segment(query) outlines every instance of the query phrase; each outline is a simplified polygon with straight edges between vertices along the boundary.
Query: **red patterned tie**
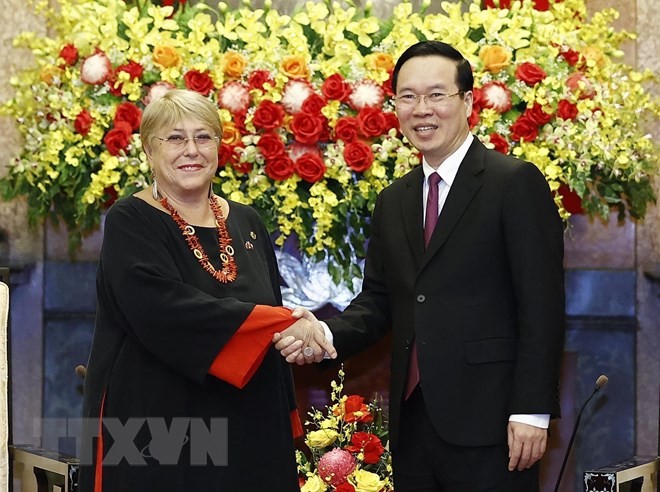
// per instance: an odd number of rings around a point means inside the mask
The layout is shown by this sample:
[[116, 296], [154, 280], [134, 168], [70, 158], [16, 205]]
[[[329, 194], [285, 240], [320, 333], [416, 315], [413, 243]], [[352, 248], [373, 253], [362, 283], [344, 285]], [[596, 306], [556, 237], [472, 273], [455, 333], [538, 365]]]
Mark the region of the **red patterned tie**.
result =
[[[427, 248], [438, 220], [438, 185], [441, 180], [440, 174], [434, 172], [429, 177], [429, 190], [427, 199], [424, 232], [425, 246]], [[419, 382], [419, 374], [416, 344], [413, 339], [410, 357], [410, 361], [405, 391], [405, 399], [408, 399]]]

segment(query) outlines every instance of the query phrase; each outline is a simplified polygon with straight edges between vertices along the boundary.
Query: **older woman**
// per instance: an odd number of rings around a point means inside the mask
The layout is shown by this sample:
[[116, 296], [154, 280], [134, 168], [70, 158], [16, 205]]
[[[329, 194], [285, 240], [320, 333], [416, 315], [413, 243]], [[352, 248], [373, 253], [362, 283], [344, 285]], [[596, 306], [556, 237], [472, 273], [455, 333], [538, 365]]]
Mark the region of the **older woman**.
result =
[[281, 304], [277, 266], [268, 234], [255, 210], [213, 194], [212, 181], [218, 166], [218, 144], [222, 133], [217, 108], [199, 93], [175, 89], [146, 107], [140, 131], [143, 145], [153, 172], [153, 187], [117, 202], [107, 213], [102, 251], [97, 277], [97, 318], [85, 384], [84, 413], [87, 422], [82, 457], [81, 491], [112, 491], [298, 491], [293, 436], [299, 429], [290, 367], [269, 342], [275, 333], [295, 337], [311, 359], [320, 360], [325, 350], [334, 356], [334, 349], [307, 320], [296, 321]]

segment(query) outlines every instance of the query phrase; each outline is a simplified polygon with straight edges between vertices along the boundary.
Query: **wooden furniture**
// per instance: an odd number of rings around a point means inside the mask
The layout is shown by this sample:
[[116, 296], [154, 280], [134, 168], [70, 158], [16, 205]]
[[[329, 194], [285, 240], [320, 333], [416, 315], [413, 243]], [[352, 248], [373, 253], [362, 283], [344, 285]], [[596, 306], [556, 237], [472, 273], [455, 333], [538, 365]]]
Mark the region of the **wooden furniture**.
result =
[[584, 492], [656, 492], [658, 489], [658, 471], [660, 467], [660, 458], [656, 457], [634, 457], [632, 459], [594, 470], [584, 472]]

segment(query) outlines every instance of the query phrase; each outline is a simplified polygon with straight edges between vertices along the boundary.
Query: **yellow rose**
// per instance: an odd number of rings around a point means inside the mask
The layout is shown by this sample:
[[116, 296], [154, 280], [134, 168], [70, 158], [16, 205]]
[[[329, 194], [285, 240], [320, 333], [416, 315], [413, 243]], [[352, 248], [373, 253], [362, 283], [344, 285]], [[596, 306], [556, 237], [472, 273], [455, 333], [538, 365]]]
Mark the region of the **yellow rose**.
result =
[[350, 479], [356, 490], [356, 492], [379, 492], [385, 484], [380, 480], [379, 475], [360, 469], [355, 471]]
[[163, 68], [169, 68], [178, 66], [181, 62], [181, 58], [174, 47], [164, 45], [166, 46], [155, 46], [152, 57], [155, 64], [156, 64]]
[[241, 141], [242, 136], [239, 130], [233, 122], [225, 122], [222, 127], [223, 132], [222, 137], [222, 143], [229, 145], [233, 145]]
[[327, 490], [327, 486], [320, 477], [316, 475], [311, 475], [313, 476], [309, 476], [307, 480], [300, 490], [302, 492], [324, 492]]
[[510, 64], [511, 59], [511, 55], [509, 51], [503, 47], [498, 45], [493, 45], [489, 46], [483, 46], [479, 52], [479, 56], [483, 63], [485, 69], [493, 74], [497, 73]]
[[246, 59], [239, 53], [234, 51], [230, 51], [224, 54], [224, 65], [223, 69], [225, 74], [229, 77], [234, 78], [240, 78], [244, 71], [247, 64]]
[[307, 64], [302, 56], [298, 55], [285, 55], [280, 63], [280, 67], [283, 73], [290, 78], [308, 78], [310, 74]]
[[365, 57], [365, 62], [368, 67], [375, 69], [381, 69], [387, 71], [394, 69], [394, 63], [391, 55], [387, 53], [379, 53], [371, 53]]
[[330, 445], [337, 439], [338, 435], [337, 431], [330, 429], [324, 429], [322, 430], [312, 431], [308, 433], [305, 441], [307, 445], [311, 448], [322, 448], [326, 447]]

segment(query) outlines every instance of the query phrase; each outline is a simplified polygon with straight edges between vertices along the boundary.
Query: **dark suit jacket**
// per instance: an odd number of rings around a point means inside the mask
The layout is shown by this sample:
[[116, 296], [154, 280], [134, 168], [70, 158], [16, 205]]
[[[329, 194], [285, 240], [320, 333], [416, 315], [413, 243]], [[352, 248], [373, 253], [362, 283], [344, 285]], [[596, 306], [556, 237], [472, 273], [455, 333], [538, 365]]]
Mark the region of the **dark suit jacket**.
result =
[[457, 445], [476, 446], [506, 443], [506, 428], [509, 414], [559, 414], [558, 378], [564, 331], [563, 227], [547, 183], [540, 171], [533, 165], [488, 149], [475, 138], [457, 173], [427, 251], [423, 241], [423, 173], [421, 165], [381, 192], [373, 213], [362, 291], [342, 314], [327, 321], [334, 336], [335, 345], [342, 359], [359, 352], [393, 328], [390, 399], [390, 435], [393, 448], [397, 445], [400, 409], [413, 337], [417, 345], [421, 386], [432, 423], [441, 437]]

